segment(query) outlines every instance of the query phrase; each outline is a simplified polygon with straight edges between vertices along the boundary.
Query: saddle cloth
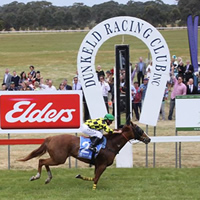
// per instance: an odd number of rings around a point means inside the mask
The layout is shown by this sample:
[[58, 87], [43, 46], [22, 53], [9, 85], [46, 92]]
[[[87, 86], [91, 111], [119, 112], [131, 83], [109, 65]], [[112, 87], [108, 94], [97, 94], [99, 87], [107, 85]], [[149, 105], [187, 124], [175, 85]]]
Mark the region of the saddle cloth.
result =
[[[87, 159], [91, 160], [93, 155], [92, 156], [93, 152], [93, 151], [90, 150], [89, 147], [91, 143], [91, 142], [90, 138], [88, 138], [81, 136], [80, 139], [80, 147], [78, 157]], [[103, 135], [103, 138], [100, 143], [96, 146], [97, 150], [94, 156], [95, 159], [99, 153], [101, 149], [101, 148], [105, 148], [106, 146], [107, 141], [105, 137]]]

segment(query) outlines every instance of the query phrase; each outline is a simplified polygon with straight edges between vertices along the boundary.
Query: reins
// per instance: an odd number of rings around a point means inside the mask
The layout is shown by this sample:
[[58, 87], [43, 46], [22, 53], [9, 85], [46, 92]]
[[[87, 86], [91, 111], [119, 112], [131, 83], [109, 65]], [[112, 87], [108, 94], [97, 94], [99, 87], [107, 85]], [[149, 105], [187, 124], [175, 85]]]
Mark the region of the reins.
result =
[[129, 139], [128, 139], [124, 133], [122, 133], [122, 136], [131, 144], [132, 144]]
[[130, 144], [135, 145], [139, 143], [141, 142], [139, 141], [138, 141], [134, 143], [133, 143], [129, 140], [128, 139], [122, 132], [122, 135]]

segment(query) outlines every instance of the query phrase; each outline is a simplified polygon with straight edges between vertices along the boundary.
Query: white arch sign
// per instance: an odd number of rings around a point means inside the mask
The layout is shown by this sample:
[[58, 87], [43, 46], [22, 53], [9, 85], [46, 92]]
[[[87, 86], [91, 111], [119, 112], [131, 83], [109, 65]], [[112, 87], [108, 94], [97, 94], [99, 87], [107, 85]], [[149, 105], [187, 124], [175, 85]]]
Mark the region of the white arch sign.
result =
[[91, 117], [92, 118], [102, 117], [107, 113], [106, 109], [97, 77], [95, 67], [95, 58], [98, 50], [104, 42], [112, 37], [119, 35], [130, 35], [136, 37], [144, 42], [149, 49], [152, 57], [153, 67], [146, 94], [140, 119], [140, 123], [148, 124], [154, 126], [156, 125], [161, 104], [163, 97], [166, 84], [168, 77], [169, 79], [170, 63], [170, 55], [168, 47], [166, 41], [157, 29], [147, 22], [139, 18], [123, 16], [124, 17], [117, 17], [111, 18], [102, 22], [94, 27], [85, 37], [81, 45], [78, 53], [77, 62], [78, 72], [81, 83]]

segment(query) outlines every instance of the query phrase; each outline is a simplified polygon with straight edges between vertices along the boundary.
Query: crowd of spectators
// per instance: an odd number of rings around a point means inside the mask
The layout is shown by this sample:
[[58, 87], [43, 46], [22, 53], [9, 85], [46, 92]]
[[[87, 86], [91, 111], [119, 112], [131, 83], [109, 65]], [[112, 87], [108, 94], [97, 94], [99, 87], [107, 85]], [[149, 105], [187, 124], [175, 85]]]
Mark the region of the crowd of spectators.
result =
[[[163, 99], [160, 112], [162, 120], [166, 120], [165, 113], [165, 102], [168, 98], [168, 93], [171, 92], [170, 105], [169, 111], [168, 120], [172, 120], [175, 103], [175, 99], [177, 95], [181, 95], [200, 94], [200, 81], [198, 82], [198, 73], [194, 73], [194, 67], [191, 65], [189, 60], [187, 60], [185, 66], [180, 56], [178, 59], [174, 54], [172, 58], [169, 78], [163, 95]], [[5, 69], [1, 91], [38, 91], [42, 90], [45, 91], [68, 90], [82, 90], [81, 85], [78, 79], [78, 75], [74, 76], [72, 84], [68, 84], [67, 79], [65, 79], [60, 83], [58, 89], [53, 85], [53, 81], [49, 79], [44, 80], [39, 71], [35, 71], [34, 66], [29, 66], [30, 71], [27, 73], [24, 71], [19, 74], [18, 76], [16, 71], [13, 71], [13, 75], [9, 74], [9, 69]], [[132, 84], [131, 85], [131, 96], [133, 112], [135, 117], [136, 122], [139, 119], [142, 108], [143, 101], [144, 101], [149, 79], [151, 75], [152, 67], [152, 63], [150, 60], [148, 65], [144, 62], [141, 56], [138, 63], [137, 62], [133, 68], [130, 62]], [[113, 116], [114, 114], [114, 109], [108, 110], [112, 107], [114, 107], [114, 69], [109, 70], [105, 72], [98, 64], [96, 71], [99, 81], [102, 93], [108, 113], [112, 111]], [[125, 76], [125, 69], [122, 67], [120, 71], [120, 87], [121, 97], [122, 101], [120, 103], [121, 111], [125, 111], [126, 107], [124, 99], [126, 89]], [[89, 114], [86, 103], [84, 106], [85, 110], [85, 120], [89, 118]]]
[[50, 79], [46, 79], [44, 82], [43, 79], [41, 76], [40, 71], [36, 71], [34, 70], [34, 66], [30, 66], [30, 71], [27, 75], [25, 71], [22, 71], [18, 76], [16, 71], [13, 71], [13, 75], [12, 76], [9, 72], [9, 69], [5, 69], [5, 73], [3, 78], [2, 89], [0, 90], [5, 91], [38, 91], [40, 90], [53, 91], [57, 90], [55, 86], [53, 86], [53, 81]]
[[[163, 99], [161, 104], [160, 113], [159, 119], [166, 120], [165, 111], [165, 102], [169, 99], [170, 104], [168, 116], [168, 120], [172, 120], [173, 116], [173, 112], [175, 107], [175, 100], [176, 96], [181, 95], [191, 95], [200, 94], [200, 81], [198, 81], [199, 72], [194, 73], [194, 68], [188, 59], [185, 64], [185, 66], [181, 57], [178, 58], [173, 54], [171, 61], [169, 79], [166, 85], [166, 87], [163, 95]], [[140, 114], [142, 109], [142, 105], [144, 101], [149, 79], [151, 75], [152, 69], [152, 61], [149, 61], [148, 65], [144, 62], [141, 56], [138, 63], [137, 62], [133, 68], [130, 62], [130, 68], [132, 69], [131, 74], [132, 85], [131, 86], [131, 93], [132, 105], [135, 121], [139, 120]], [[114, 88], [113, 69], [105, 73], [99, 65], [96, 71], [100, 80], [100, 84], [103, 81], [104, 84], [101, 84], [102, 90], [102, 94], [104, 99], [109, 113], [109, 107], [107, 103], [110, 105], [114, 104]], [[126, 105], [124, 100], [126, 88], [125, 77], [125, 70], [126, 69], [122, 68], [119, 73], [120, 73], [120, 89], [121, 93], [122, 103], [120, 101], [121, 111], [125, 110]], [[170, 99], [168, 96], [170, 91], [171, 94]], [[112, 113], [114, 115], [114, 108]], [[108, 89], [110, 85], [110, 90]]]

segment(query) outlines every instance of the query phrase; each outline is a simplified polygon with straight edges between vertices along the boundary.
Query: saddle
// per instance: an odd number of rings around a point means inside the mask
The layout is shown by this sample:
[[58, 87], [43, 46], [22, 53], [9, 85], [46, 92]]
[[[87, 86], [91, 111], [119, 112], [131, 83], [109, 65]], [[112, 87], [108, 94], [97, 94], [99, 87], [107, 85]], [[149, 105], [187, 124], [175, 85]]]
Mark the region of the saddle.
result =
[[90, 160], [95, 159], [99, 153], [102, 148], [104, 149], [106, 146], [107, 141], [105, 137], [103, 136], [102, 140], [100, 142], [96, 147], [97, 150], [93, 156], [93, 151], [90, 150], [89, 147], [91, 143], [91, 139], [89, 138], [85, 138], [87, 137], [80, 136], [80, 147], [78, 155], [79, 158], [84, 158]]

